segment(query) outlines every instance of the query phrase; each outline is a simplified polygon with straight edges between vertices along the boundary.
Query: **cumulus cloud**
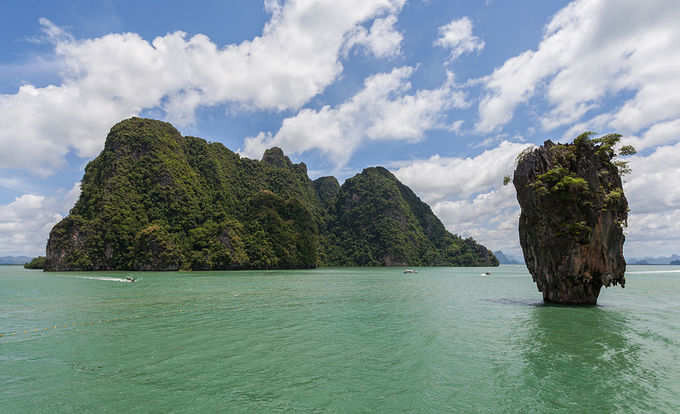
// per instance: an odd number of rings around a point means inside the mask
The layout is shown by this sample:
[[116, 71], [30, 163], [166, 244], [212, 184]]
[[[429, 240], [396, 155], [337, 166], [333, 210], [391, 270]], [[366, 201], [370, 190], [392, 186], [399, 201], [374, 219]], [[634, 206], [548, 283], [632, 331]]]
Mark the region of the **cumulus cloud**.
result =
[[0, 205], [0, 253], [11, 255], [26, 255], [30, 256], [44, 255], [47, 238], [52, 227], [65, 216], [77, 200], [80, 194], [80, 183], [76, 183], [70, 190], [53, 197], [33, 194], [25, 194], [17, 198], [12, 202], [5, 205]]
[[464, 53], [468, 53], [476, 51], [480, 51], [485, 47], [485, 42], [476, 36], [472, 34], [473, 26], [471, 21], [467, 16], [460, 19], [451, 21], [449, 24], [439, 27], [439, 37], [434, 43], [435, 45], [452, 50], [448, 61], [453, 61]]
[[632, 173], [629, 177], [625, 177], [624, 189], [630, 204], [631, 211], [635, 214], [660, 213], [680, 209], [680, 186], [676, 185], [680, 182], [680, 143], [674, 145], [658, 147], [652, 154], [646, 157], [631, 157], [630, 162]]
[[485, 151], [474, 157], [463, 158], [457, 157], [441, 157], [437, 155], [425, 160], [408, 161], [399, 166], [394, 172], [397, 177], [409, 186], [428, 202], [432, 202], [444, 199], [454, 200], [465, 199], [477, 193], [487, 192], [501, 184], [505, 175], [509, 175], [513, 172], [516, 158], [519, 153], [533, 145], [504, 141], [498, 147]]
[[490, 248], [497, 249], [516, 255], [520, 255], [517, 228], [519, 209], [513, 185], [502, 186], [503, 177], [512, 174], [517, 156], [524, 150], [533, 146], [528, 144], [504, 141], [495, 148], [487, 150], [473, 157], [441, 157], [437, 155], [425, 160], [419, 160], [397, 163], [397, 167], [393, 172], [403, 182], [414, 190], [419, 196], [432, 205], [433, 210], [451, 232], [473, 237]]
[[673, 254], [678, 254], [678, 247], [680, 244], [680, 210], [676, 209], [668, 212], [658, 213], [632, 214], [629, 218], [629, 226], [626, 232], [626, 236], [625, 253], [627, 257], [632, 257], [669, 256]]
[[542, 116], [542, 126], [548, 130], [573, 123], [600, 106], [602, 100], [625, 91], [633, 96], [608, 114], [607, 119], [598, 118], [605, 126], [626, 133], [635, 133], [658, 122], [676, 118], [680, 110], [680, 95], [667, 92], [680, 88], [680, 81], [677, 74], [680, 69], [680, 10], [674, 0], [652, 0], [648, 2], [633, 0], [610, 1], [600, 0], [576, 0], [558, 12], [546, 26], [543, 38], [536, 50], [528, 50], [508, 60], [490, 75], [483, 79], [487, 92], [479, 104], [480, 119], [476, 126], [479, 132], [488, 132], [498, 128], [510, 121], [517, 106], [528, 101], [540, 91], [550, 107], [549, 112]]
[[[272, 16], [259, 37], [221, 47], [202, 34], [189, 37], [183, 32], [168, 33], [149, 42], [134, 33], [110, 34], [92, 39], [77, 39], [46, 19], [40, 19], [44, 34], [54, 46], [57, 59], [63, 63], [62, 84], [41, 87], [25, 84], [14, 94], [0, 95], [0, 144], [5, 150], [0, 153], [0, 166], [11, 168], [25, 168], [47, 175], [63, 164], [64, 156], [71, 150], [83, 157], [93, 156], [101, 149], [107, 129], [118, 120], [139, 113], [144, 109], [160, 107], [166, 112], [168, 119], [181, 125], [193, 122], [195, 108], [231, 102], [257, 109], [279, 110], [299, 108], [336, 79], [343, 70], [339, 57], [347, 36], [363, 23], [385, 15], [393, 16], [401, 10], [406, 0], [348, 0], [341, 3], [329, 0], [313, 2], [290, 1], [285, 3], [269, 0], [264, 4]], [[378, 39], [393, 26], [393, 17], [375, 22], [366, 40], [375, 53], [388, 53]]]
[[513, 185], [507, 185], [478, 195], [473, 198], [453, 201], [444, 200], [434, 203], [433, 210], [446, 226], [449, 231], [468, 237], [472, 237], [492, 250], [501, 250], [512, 255], [521, 257], [522, 253], [519, 245], [518, 224], [520, 209], [516, 200], [515, 191]]
[[403, 39], [403, 35], [394, 27], [397, 21], [396, 16], [391, 15], [384, 18], [375, 19], [369, 30], [360, 26], [350, 35], [345, 45], [345, 55], [347, 55], [352, 48], [356, 46], [362, 46], [368, 52], [379, 58], [396, 56], [401, 54], [401, 43]]
[[638, 151], [657, 146], [676, 143], [680, 141], [680, 118], [670, 121], [657, 123], [645, 131], [643, 135], [639, 137], [635, 136], [628, 136], [623, 139], [625, 144], [633, 145]]
[[629, 226], [626, 232], [626, 238], [625, 253], [630, 257], [660, 256], [665, 255], [677, 254], [680, 246], [680, 188], [675, 184], [680, 182], [680, 143], [658, 147], [647, 157], [635, 156], [630, 159], [632, 174], [624, 180], [624, 188], [631, 211], [628, 221]]
[[318, 150], [330, 158], [337, 168], [344, 166], [363, 140], [400, 140], [415, 142], [423, 138], [426, 131], [436, 128], [446, 129], [450, 126], [443, 121], [443, 111], [453, 108], [467, 107], [464, 93], [456, 88], [453, 74], [449, 73], [447, 79], [440, 88], [416, 91], [412, 94], [408, 94], [412, 87], [409, 79], [414, 71], [414, 67], [399, 67], [388, 73], [381, 73], [370, 77], [365, 80], [363, 89], [347, 101], [334, 107], [325, 106], [318, 110], [304, 109], [294, 116], [284, 120], [278, 132], [274, 134], [262, 132], [255, 137], [250, 137], [245, 140], [244, 154], [253, 158], [259, 158], [265, 149], [276, 145], [291, 153], [300, 153], [311, 150]]

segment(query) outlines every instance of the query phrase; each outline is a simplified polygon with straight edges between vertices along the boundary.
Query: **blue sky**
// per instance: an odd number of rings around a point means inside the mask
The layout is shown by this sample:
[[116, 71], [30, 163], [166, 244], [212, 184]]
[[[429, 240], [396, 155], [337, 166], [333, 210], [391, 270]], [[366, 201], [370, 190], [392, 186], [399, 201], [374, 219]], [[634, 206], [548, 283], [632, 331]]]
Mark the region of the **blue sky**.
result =
[[429, 203], [451, 232], [472, 236], [489, 247], [520, 255], [516, 226], [519, 210], [512, 187], [502, 187], [502, 176], [512, 171], [514, 159], [522, 149], [549, 139], [567, 141], [582, 131], [619, 132], [641, 152], [630, 160], [634, 173], [626, 179], [625, 189], [632, 207], [625, 254], [634, 256], [680, 253], [680, 191], [668, 185], [680, 182], [680, 97], [668, 92], [680, 87], [680, 13], [672, 0], [642, 2], [630, 0], [522, 1], [355, 0], [333, 1], [236, 1], [181, 2], [83, 1], [4, 2], [0, 10], [0, 143], [5, 150], [0, 155], [0, 255], [19, 254], [35, 255], [43, 252], [48, 231], [75, 203], [84, 166], [102, 150], [107, 131], [116, 121], [135, 114], [172, 121], [182, 133], [220, 142], [245, 156], [258, 158], [266, 147], [278, 145], [295, 160], [306, 162], [312, 176], [335, 175], [342, 180], [371, 165], [385, 165]]

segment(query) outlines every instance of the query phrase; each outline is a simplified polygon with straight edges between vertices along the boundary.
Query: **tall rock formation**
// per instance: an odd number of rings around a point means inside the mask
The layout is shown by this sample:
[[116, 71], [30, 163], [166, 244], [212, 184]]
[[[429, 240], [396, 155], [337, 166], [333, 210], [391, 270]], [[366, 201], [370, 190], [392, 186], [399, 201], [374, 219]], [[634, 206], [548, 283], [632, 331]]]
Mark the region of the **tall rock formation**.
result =
[[620, 136], [613, 135], [591, 140], [588, 133], [576, 138], [573, 144], [555, 144], [548, 140], [542, 146], [519, 155], [513, 181], [521, 209], [519, 225], [519, 234], [526, 264], [545, 302], [565, 304], [595, 304], [602, 286], [625, 285], [624, 275], [626, 264], [623, 256], [624, 228], [627, 220], [628, 204], [623, 192], [619, 169], [623, 165], [612, 160], [616, 155], [613, 148]]
[[[374, 173], [364, 172], [340, 186], [334, 177], [324, 177], [311, 181], [304, 163], [294, 164], [278, 147], [267, 150], [260, 161], [243, 158], [218, 143], [211, 143], [199, 138], [182, 136], [171, 124], [150, 119], [132, 118], [116, 124], [108, 134], [103, 152], [86, 166], [81, 196], [69, 215], [52, 228], [47, 245], [46, 270], [178, 270], [308, 268], [320, 265], [496, 265], [497, 261], [491, 252], [470, 239], [464, 240], [447, 232], [431, 210], [385, 169], [374, 169], [382, 179], [372, 179]], [[355, 246], [360, 246], [368, 255], [355, 254]]]

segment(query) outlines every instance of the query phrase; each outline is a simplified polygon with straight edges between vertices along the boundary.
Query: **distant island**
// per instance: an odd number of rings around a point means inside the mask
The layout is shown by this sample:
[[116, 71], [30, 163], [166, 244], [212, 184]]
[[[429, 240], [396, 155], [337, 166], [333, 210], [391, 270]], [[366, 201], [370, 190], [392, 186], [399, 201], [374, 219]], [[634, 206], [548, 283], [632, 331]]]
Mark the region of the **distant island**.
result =
[[499, 251], [494, 251], [494, 255], [495, 255], [499, 262], [499, 264], [524, 264], [523, 260], [517, 258], [513, 256], [504, 254], [502, 251], [498, 250]]
[[672, 256], [647, 257], [641, 258], [632, 258], [628, 260], [628, 263], [634, 265], [669, 265], [680, 264], [680, 255], [673, 254]]
[[0, 265], [21, 265], [26, 263], [30, 261], [32, 258], [27, 256], [2, 256], [4, 257], [0, 257]]
[[450, 234], [428, 206], [384, 167], [367, 168], [340, 186], [335, 177], [322, 177], [313, 181], [308, 177], [305, 163], [293, 164], [278, 147], [267, 150], [260, 161], [242, 158], [219, 143], [210, 143], [200, 138], [183, 136], [169, 123], [135, 117], [118, 123], [110, 130], [102, 153], [87, 165], [82, 182], [82, 193], [69, 215], [52, 228], [47, 245], [45, 269], [51, 271], [76, 270], [197, 270], [309, 268], [320, 266], [400, 266], [404, 265], [469, 266], [498, 266], [498, 261], [491, 251], [473, 240]]
[[24, 264], [24, 268], [29, 269], [44, 269], [45, 267], [46, 261], [46, 257], [44, 256], [39, 256], [34, 258], [28, 262]]

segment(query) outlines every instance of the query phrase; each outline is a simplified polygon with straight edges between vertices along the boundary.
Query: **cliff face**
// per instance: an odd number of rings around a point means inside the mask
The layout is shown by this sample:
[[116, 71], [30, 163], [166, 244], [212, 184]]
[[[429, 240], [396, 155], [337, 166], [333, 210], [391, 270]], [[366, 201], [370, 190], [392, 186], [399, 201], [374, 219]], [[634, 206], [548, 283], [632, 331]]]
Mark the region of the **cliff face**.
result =
[[[447, 232], [425, 204], [390, 174], [386, 182], [370, 182], [362, 191], [362, 206], [370, 199], [372, 219], [398, 218], [389, 237], [387, 227], [373, 227], [364, 219], [355, 223], [347, 220], [347, 210], [354, 207], [343, 194], [350, 194], [332, 176], [310, 181], [304, 163], [295, 164], [278, 148], [267, 149], [261, 162], [243, 158], [219, 144], [192, 137], [183, 137], [171, 124], [147, 119], [133, 118], [120, 122], [110, 130], [103, 152], [86, 167], [81, 196], [69, 215], [52, 229], [47, 246], [46, 270], [104, 270], [123, 269], [136, 270], [306, 268], [324, 265], [393, 264], [494, 264], [495, 258], [489, 251], [470, 240], [463, 241]], [[350, 233], [365, 240], [377, 240], [389, 247], [375, 254], [380, 260], [360, 260], [348, 250], [350, 245], [337, 236], [351, 228]], [[428, 249], [419, 248], [418, 252], [433, 250], [426, 261], [412, 252], [400, 253], [395, 246], [404, 240], [409, 250], [411, 237], [418, 238], [418, 246], [426, 244]], [[365, 197], [364, 193], [382, 194], [385, 198], [397, 197], [397, 201]], [[390, 209], [393, 202], [402, 203], [406, 211]], [[466, 248], [455, 250], [461, 242]], [[410, 225], [420, 229], [412, 233]], [[383, 190], [386, 183], [392, 190]], [[403, 219], [409, 224], [401, 227]]]
[[591, 140], [585, 135], [576, 139], [574, 144], [560, 145], [547, 141], [540, 147], [519, 157], [513, 180], [521, 210], [519, 225], [519, 236], [527, 267], [543, 296], [545, 302], [568, 304], [595, 304], [601, 288], [619, 284], [623, 287], [625, 283], [624, 273], [626, 265], [623, 255], [624, 234], [623, 229], [627, 219], [628, 206], [617, 167], [612, 160], [615, 153], [607, 141]]

